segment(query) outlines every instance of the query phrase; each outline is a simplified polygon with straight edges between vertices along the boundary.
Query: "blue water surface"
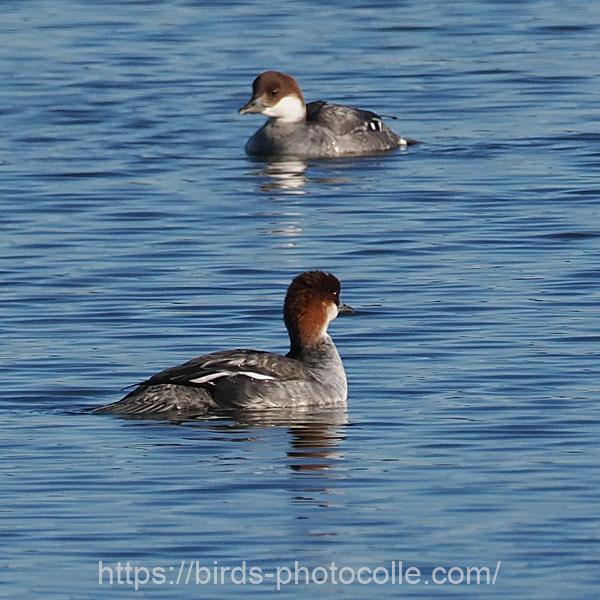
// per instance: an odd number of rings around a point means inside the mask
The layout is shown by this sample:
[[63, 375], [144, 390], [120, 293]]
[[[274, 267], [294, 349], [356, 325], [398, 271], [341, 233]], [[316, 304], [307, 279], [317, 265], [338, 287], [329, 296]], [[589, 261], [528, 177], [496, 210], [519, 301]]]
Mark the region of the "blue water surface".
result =
[[[600, 3], [582, 1], [346, 2], [130, 1], [6, 1], [1, 8], [0, 113], [0, 373], [0, 597], [80, 600], [137, 596], [131, 577], [117, 577], [117, 565], [162, 570], [163, 575], [137, 587], [157, 598], [314, 597], [317, 593], [343, 599], [422, 597], [582, 600], [596, 598], [600, 579], [600, 360]], [[119, 399], [124, 387], [203, 352], [237, 346], [286, 351], [280, 305], [291, 277], [312, 267], [333, 271], [343, 282], [343, 299], [358, 310], [330, 327], [347, 368], [350, 390], [347, 414], [312, 414], [305, 419], [209, 420], [177, 424], [91, 415], [84, 410]], [[370, 158], [268, 164], [245, 157], [242, 146], [263, 118], [237, 115], [257, 74], [270, 67], [296, 75], [307, 98], [345, 102], [399, 118], [389, 123], [397, 132], [425, 143], [405, 151]], [[390, 569], [393, 560], [423, 573], [419, 583], [291, 583], [279, 589], [268, 575], [262, 583], [197, 582], [196, 567], [242, 567], [243, 561], [270, 574], [295, 566]], [[434, 585], [435, 568], [489, 567], [495, 584], [467, 585], [455, 569], [453, 583]]]

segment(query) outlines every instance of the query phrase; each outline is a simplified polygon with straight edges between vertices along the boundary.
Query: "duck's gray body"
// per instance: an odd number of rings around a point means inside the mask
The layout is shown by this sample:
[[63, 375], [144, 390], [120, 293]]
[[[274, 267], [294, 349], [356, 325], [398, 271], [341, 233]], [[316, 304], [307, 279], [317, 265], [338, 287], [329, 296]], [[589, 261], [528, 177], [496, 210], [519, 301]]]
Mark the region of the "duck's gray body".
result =
[[389, 151], [415, 142], [401, 137], [392, 131], [377, 114], [364, 110], [319, 101], [306, 104], [306, 120], [292, 122], [274, 118], [270, 118], [247, 142], [245, 149], [250, 156], [286, 156], [300, 158], [327, 158], [375, 154]]
[[319, 345], [296, 357], [284, 356], [273, 353], [242, 349], [214, 353], [198, 357], [186, 363], [157, 373], [119, 401], [96, 409], [96, 413], [113, 413], [132, 416], [157, 415], [171, 416], [178, 415], [201, 415], [223, 410], [258, 410], [306, 406], [323, 407], [333, 407], [345, 405], [347, 396], [347, 382], [341, 359], [331, 338], [327, 336]]

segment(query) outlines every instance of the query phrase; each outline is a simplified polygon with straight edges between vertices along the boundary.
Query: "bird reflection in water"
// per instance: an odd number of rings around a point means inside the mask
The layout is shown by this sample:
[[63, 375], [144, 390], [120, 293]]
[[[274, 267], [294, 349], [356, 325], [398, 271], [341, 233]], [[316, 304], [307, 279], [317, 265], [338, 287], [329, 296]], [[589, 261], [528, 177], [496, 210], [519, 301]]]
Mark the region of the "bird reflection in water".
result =
[[[350, 185], [355, 182], [356, 174], [357, 159], [339, 159], [335, 161], [335, 167], [332, 161], [312, 161], [311, 165], [303, 160], [290, 158], [286, 159], [270, 159], [259, 172], [259, 176], [264, 178], [259, 187], [260, 191], [265, 192], [278, 191], [287, 194], [303, 195], [307, 193], [305, 186], [312, 181], [320, 184], [333, 185]], [[308, 166], [314, 167], [312, 175], [308, 175]], [[363, 163], [368, 159], [362, 158]]]
[[266, 176], [267, 180], [261, 184], [260, 189], [263, 191], [270, 191], [277, 190], [292, 194], [305, 194], [304, 187], [307, 181], [305, 174], [308, 165], [305, 161], [299, 160], [290, 159], [286, 160], [274, 160], [267, 163], [261, 173]]
[[267, 411], [252, 413], [247, 412], [237, 418], [240, 424], [255, 426], [272, 426], [287, 427], [291, 437], [291, 446], [287, 453], [290, 462], [289, 467], [294, 471], [316, 471], [329, 469], [343, 457], [338, 448], [346, 437], [345, 426], [349, 423], [345, 406], [335, 409], [321, 410], [310, 413], [301, 410]]
[[[290, 446], [286, 453], [289, 460], [289, 468], [295, 472], [327, 470], [333, 468], [343, 457], [339, 447], [346, 437], [346, 428], [348, 424], [347, 406], [341, 406], [336, 408], [326, 409], [309, 409], [301, 407], [296, 408], [253, 411], [246, 410], [235, 413], [223, 413], [219, 416], [228, 420], [218, 418], [212, 422], [212, 428], [230, 433], [243, 432], [250, 434], [247, 440], [262, 439], [259, 431], [271, 427], [286, 428], [290, 435]], [[207, 421], [205, 417], [199, 417], [194, 420]]]
[[230, 440], [230, 434], [244, 432], [246, 441], [254, 441], [262, 438], [260, 431], [270, 427], [287, 428], [291, 438], [290, 447], [286, 453], [290, 461], [289, 467], [294, 472], [327, 470], [332, 468], [344, 457], [338, 448], [346, 437], [346, 428], [348, 424], [347, 405], [326, 409], [302, 407], [283, 409], [244, 411], [223, 410], [211, 415], [189, 415], [167, 419], [162, 415], [119, 415], [123, 420], [145, 424], [162, 422], [177, 426], [208, 424], [212, 430], [228, 434], [225, 439]]

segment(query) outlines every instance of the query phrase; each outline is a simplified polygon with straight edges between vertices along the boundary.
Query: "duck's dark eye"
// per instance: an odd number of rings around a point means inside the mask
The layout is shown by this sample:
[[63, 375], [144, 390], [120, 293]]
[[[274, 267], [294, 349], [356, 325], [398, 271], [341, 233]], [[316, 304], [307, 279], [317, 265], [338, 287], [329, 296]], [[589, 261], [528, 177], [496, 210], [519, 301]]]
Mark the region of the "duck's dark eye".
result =
[[280, 91], [276, 88], [274, 88], [270, 90], [270, 95], [272, 96], [276, 96], [279, 92]]

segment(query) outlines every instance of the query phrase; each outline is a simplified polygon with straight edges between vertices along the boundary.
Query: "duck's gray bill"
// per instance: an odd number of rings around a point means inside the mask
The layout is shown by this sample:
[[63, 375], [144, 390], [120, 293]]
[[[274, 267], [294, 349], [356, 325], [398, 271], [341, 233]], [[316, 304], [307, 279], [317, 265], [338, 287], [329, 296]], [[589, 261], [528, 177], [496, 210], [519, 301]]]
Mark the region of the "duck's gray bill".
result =
[[339, 305], [338, 309], [338, 313], [339, 315], [348, 314], [353, 314], [355, 311], [352, 307], [346, 304], [343, 303]]

